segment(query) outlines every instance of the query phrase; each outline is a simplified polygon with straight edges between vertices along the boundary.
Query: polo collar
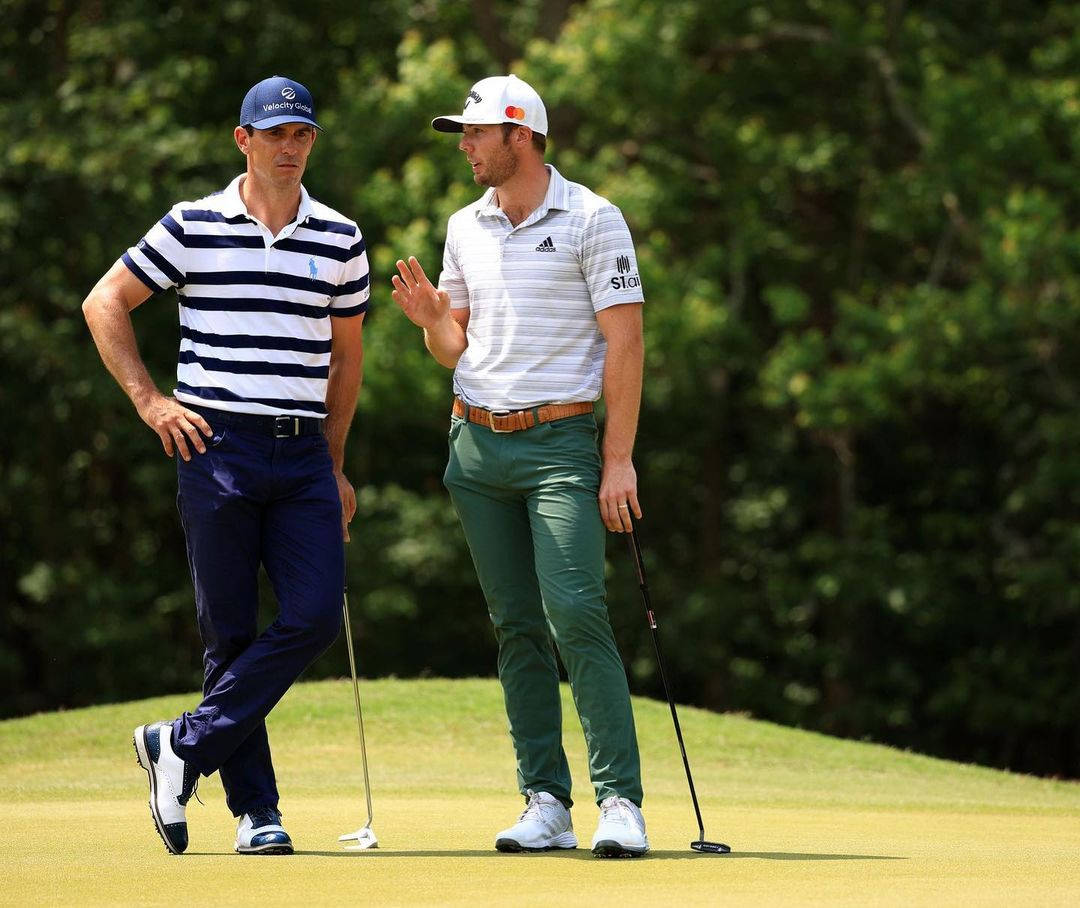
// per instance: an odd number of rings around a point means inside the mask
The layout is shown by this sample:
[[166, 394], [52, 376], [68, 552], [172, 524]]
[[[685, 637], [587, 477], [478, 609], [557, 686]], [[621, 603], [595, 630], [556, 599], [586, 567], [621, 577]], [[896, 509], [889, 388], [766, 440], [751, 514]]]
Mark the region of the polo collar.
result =
[[[240, 194], [240, 186], [246, 177], [246, 173], [242, 173], [232, 180], [222, 192], [220, 207], [221, 213], [227, 217], [231, 217], [241, 215], [251, 217]], [[300, 201], [295, 223], [299, 226], [304, 223], [307, 218], [314, 215], [314, 211], [312, 201], [305, 187], [301, 183], [300, 192]]]
[[[546, 168], [550, 176], [548, 187], [544, 199], [538, 207], [526, 220], [530, 222], [541, 219], [549, 210], [570, 210], [570, 198], [569, 185], [553, 165], [547, 164]], [[497, 187], [490, 187], [480, 199], [475, 213], [477, 217], [501, 216], [501, 210], [495, 202]]]
[[544, 207], [548, 210], [554, 209], [565, 210], [570, 210], [570, 197], [569, 184], [552, 165], [546, 165], [551, 175], [548, 190], [544, 202]]
[[500, 210], [495, 203], [496, 187], [490, 187], [481, 198], [475, 213], [476, 217], [487, 216], [499, 216]]

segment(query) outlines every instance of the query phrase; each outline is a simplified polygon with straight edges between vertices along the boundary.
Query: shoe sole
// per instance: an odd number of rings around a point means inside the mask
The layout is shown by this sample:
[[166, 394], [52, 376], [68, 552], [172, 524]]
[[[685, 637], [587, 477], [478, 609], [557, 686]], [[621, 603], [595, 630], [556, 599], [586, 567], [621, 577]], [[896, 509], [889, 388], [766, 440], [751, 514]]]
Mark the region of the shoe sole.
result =
[[539, 847], [526, 847], [516, 840], [505, 838], [496, 839], [495, 847], [497, 851], [504, 853], [538, 853], [555, 850], [573, 850], [578, 847], [576, 841], [573, 845], [561, 844], [555, 844]]
[[640, 857], [646, 854], [648, 849], [631, 849], [613, 840], [603, 840], [593, 845], [592, 852], [595, 857], [602, 858], [633, 858]]
[[294, 847], [291, 845], [284, 845], [275, 843], [253, 848], [242, 848], [238, 846], [234, 846], [235, 853], [243, 855], [290, 855], [294, 854]]
[[139, 726], [133, 735], [132, 741], [136, 754], [138, 765], [146, 771], [149, 779], [150, 794], [149, 807], [157, 831], [169, 853], [178, 855], [182, 853], [171, 845], [168, 838], [165, 834], [162, 821], [155, 807], [157, 793], [156, 788], [156, 776], [153, 770], [152, 762], [146, 749], [145, 734], [146, 726]]

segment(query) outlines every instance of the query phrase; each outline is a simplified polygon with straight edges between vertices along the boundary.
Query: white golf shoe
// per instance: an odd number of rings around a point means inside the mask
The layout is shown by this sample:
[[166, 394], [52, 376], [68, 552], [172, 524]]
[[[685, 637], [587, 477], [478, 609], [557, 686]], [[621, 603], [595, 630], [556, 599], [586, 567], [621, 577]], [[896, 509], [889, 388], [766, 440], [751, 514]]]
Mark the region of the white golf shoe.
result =
[[189, 844], [186, 820], [186, 804], [197, 788], [198, 772], [174, 753], [171, 743], [172, 725], [166, 721], [136, 727], [133, 737], [138, 763], [148, 773], [150, 790], [150, 808], [157, 830], [170, 853], [182, 854]]
[[515, 825], [497, 834], [495, 848], [501, 852], [541, 851], [556, 849], [574, 849], [579, 845], [572, 826], [570, 813], [557, 798], [547, 792], [527, 790], [528, 804]]
[[621, 797], [613, 796], [603, 800], [599, 805], [601, 812], [597, 829], [592, 840], [592, 851], [595, 856], [607, 858], [624, 857], [637, 857], [645, 854], [650, 849], [645, 830], [645, 821], [639, 808], [632, 801]]
[[242, 815], [239, 819], [234, 849], [237, 853], [270, 855], [293, 854], [294, 848], [291, 839], [281, 824], [281, 814], [273, 807], [268, 806], [255, 809]]

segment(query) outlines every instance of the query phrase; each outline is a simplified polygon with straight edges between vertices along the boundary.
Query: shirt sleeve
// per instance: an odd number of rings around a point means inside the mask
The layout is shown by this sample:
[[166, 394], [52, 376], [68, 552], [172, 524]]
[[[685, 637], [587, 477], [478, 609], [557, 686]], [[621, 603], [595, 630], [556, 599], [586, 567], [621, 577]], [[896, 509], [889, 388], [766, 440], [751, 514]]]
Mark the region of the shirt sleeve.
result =
[[453, 235], [453, 221], [448, 224], [446, 241], [444, 247], [442, 269], [438, 282], [438, 288], [449, 294], [451, 308], [469, 308], [470, 303], [467, 285], [463, 274], [461, 270], [457, 253], [457, 245]]
[[341, 279], [334, 298], [330, 306], [330, 315], [334, 317], [353, 317], [367, 312], [370, 293], [369, 278], [369, 267], [365, 242], [358, 228], [355, 243], [350, 247], [349, 254], [341, 273]]
[[186, 281], [186, 247], [180, 207], [175, 206], [143, 236], [141, 240], [122, 255], [122, 261], [131, 272], [155, 294], [172, 287], [182, 287]]
[[582, 271], [589, 289], [594, 311], [599, 311], [614, 305], [643, 302], [643, 291], [631, 235], [621, 212], [616, 206], [610, 204], [598, 208], [586, 223], [582, 243]]

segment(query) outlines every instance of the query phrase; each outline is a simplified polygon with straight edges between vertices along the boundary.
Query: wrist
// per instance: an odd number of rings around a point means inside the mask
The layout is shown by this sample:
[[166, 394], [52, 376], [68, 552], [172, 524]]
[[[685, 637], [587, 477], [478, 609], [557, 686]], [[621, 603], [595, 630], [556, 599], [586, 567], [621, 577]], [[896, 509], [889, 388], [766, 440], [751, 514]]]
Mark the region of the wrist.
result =
[[445, 336], [448, 331], [451, 331], [454, 324], [454, 320], [448, 309], [434, 320], [431, 325], [425, 328], [425, 330], [438, 336]]
[[153, 403], [159, 398], [163, 397], [156, 387], [151, 384], [140, 384], [129, 389], [129, 396], [137, 411], [140, 415], [146, 412]]

